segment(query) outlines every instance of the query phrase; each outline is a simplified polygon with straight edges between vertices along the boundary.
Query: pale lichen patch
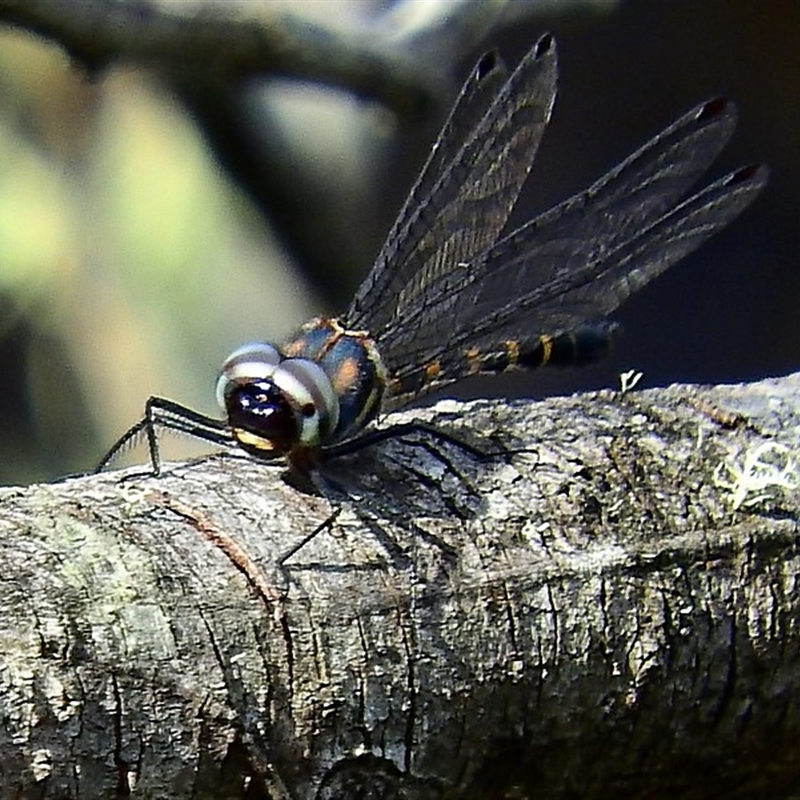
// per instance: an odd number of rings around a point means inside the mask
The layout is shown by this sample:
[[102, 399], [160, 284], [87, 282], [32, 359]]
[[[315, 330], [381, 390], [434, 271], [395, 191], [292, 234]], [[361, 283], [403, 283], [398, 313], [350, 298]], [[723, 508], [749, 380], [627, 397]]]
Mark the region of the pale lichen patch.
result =
[[754, 506], [767, 500], [774, 500], [784, 491], [793, 491], [799, 487], [797, 468], [788, 447], [773, 441], [766, 441], [754, 448], [745, 451], [743, 459], [720, 463], [714, 473], [714, 481], [717, 486], [732, 493], [732, 510]]

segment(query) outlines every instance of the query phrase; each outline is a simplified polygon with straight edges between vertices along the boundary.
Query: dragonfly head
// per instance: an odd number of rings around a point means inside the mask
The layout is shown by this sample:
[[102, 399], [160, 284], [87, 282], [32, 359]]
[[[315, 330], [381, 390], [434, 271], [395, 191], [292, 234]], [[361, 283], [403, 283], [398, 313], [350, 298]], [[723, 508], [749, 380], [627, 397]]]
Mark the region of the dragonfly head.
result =
[[226, 414], [231, 431], [238, 442], [245, 450], [267, 458], [288, 454], [298, 448], [317, 448], [328, 440], [338, 421], [339, 404], [329, 379], [320, 366], [314, 362], [304, 358], [285, 358], [273, 345], [256, 343], [243, 346], [230, 355], [224, 363], [217, 386], [218, 401]]
[[[273, 451], [277, 454], [289, 452], [300, 440], [300, 427], [296, 412], [284, 393], [270, 379], [256, 381], [232, 382], [225, 396], [225, 409], [230, 427], [239, 443], [247, 449], [254, 449], [267, 454]], [[314, 411], [309, 410], [309, 417]]]

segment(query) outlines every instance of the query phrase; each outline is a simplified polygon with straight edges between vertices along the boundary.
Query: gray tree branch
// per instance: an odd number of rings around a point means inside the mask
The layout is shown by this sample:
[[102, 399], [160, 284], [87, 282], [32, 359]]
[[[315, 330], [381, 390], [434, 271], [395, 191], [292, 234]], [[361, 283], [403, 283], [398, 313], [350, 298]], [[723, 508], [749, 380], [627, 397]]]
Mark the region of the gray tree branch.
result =
[[[2, 492], [0, 515], [3, 579], [0, 583], [0, 797], [325, 797], [788, 797], [797, 785], [798, 681], [798, 395], [800, 375], [745, 386], [677, 387], [626, 394], [607, 392], [535, 403], [447, 402], [415, 415], [496, 455], [487, 457], [423, 434], [387, 442], [328, 465], [327, 473], [350, 498], [332, 521], [330, 501], [298, 492], [281, 479], [281, 468], [226, 453], [170, 469], [160, 479], [121, 472]], [[322, 530], [278, 570], [275, 560], [319, 525]]]

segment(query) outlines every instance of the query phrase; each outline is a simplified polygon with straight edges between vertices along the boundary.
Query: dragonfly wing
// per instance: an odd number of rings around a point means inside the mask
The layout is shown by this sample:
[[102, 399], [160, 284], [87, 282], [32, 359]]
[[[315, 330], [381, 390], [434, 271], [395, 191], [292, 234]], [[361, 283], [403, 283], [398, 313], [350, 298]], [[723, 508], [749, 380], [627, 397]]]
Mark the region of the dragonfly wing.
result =
[[[697, 248], [708, 238], [726, 226], [749, 206], [768, 181], [768, 168], [762, 165], [751, 165], [735, 171], [713, 183], [677, 206], [648, 228], [624, 242], [591, 269], [569, 281], [563, 292], [550, 293], [555, 300], [542, 305], [542, 313], [563, 319], [560, 330], [567, 330], [585, 322], [612, 313], [632, 294]], [[519, 322], [512, 323], [512, 313], [494, 321], [501, 329], [522, 328]], [[518, 311], [528, 317], [531, 305], [539, 307], [540, 299], [530, 296], [521, 304]]]
[[555, 99], [557, 66], [555, 44], [551, 36], [545, 36], [533, 47], [504, 84], [505, 70], [497, 58], [484, 57], [465, 85], [421, 175], [370, 272], [343, 318], [348, 328], [378, 331], [416, 304], [431, 283], [469, 261], [495, 242], [502, 231], [531, 167]]
[[[749, 205], [766, 184], [769, 170], [763, 166], [747, 166], [727, 175], [676, 206], [644, 229], [632, 231], [626, 240], [616, 242], [614, 249], [602, 252], [578, 268], [559, 269], [555, 263], [550, 270], [552, 280], [514, 295], [507, 303], [495, 302], [494, 309], [479, 319], [470, 318], [468, 311], [456, 307], [450, 315], [450, 332], [446, 341], [413, 347], [411, 355], [387, 362], [398, 387], [409, 385], [409, 378], [420, 371], [420, 365], [436, 363], [437, 369], [433, 381], [416, 381], [416, 396], [464, 377], [468, 363], [463, 355], [468, 351], [491, 352], [514, 340], [535, 341], [537, 335], [562, 333], [602, 319], [613, 311], [633, 293], [702, 244], [708, 238], [728, 224]], [[388, 407], [396, 407], [413, 398], [400, 396], [388, 402]], [[562, 255], [557, 252], [541, 255], [560, 263]], [[471, 324], [461, 325], [460, 319], [471, 319]]]
[[[444, 341], [453, 341], [453, 324], [463, 329], [463, 339], [490, 324], [500, 325], [499, 315], [515, 321], [502, 323], [506, 337], [529, 332], [534, 324], [545, 333], [564, 330], [563, 314], [548, 318], [548, 311], [563, 303], [565, 287], [590, 283], [598, 298], [611, 289], [611, 282], [595, 282], [612, 253], [643, 233], [675, 206], [720, 152], [735, 127], [735, 107], [725, 100], [713, 100], [691, 110], [584, 191], [546, 212], [494, 244], [472, 262], [461, 265], [428, 285], [424, 299], [380, 335], [381, 352], [390, 369], [407, 362], [435, 357]], [[588, 315], [581, 321], [574, 313], [577, 325], [597, 315]]]

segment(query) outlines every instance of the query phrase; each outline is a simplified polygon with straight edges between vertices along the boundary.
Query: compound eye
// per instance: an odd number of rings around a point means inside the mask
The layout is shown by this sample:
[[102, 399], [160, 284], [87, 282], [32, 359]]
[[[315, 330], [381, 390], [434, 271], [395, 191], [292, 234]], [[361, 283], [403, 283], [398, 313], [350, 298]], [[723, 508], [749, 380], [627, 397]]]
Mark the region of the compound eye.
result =
[[232, 386], [225, 398], [225, 403], [229, 424], [240, 442], [246, 447], [258, 450], [277, 450], [281, 452], [288, 452], [298, 443], [300, 432], [297, 417], [284, 393], [270, 381], [256, 381]]
[[236, 386], [270, 378], [281, 361], [280, 353], [274, 346], [264, 343], [255, 343], [243, 345], [228, 356], [224, 363], [217, 383], [216, 392], [218, 402], [223, 409], [227, 409], [227, 395], [233, 392]]

